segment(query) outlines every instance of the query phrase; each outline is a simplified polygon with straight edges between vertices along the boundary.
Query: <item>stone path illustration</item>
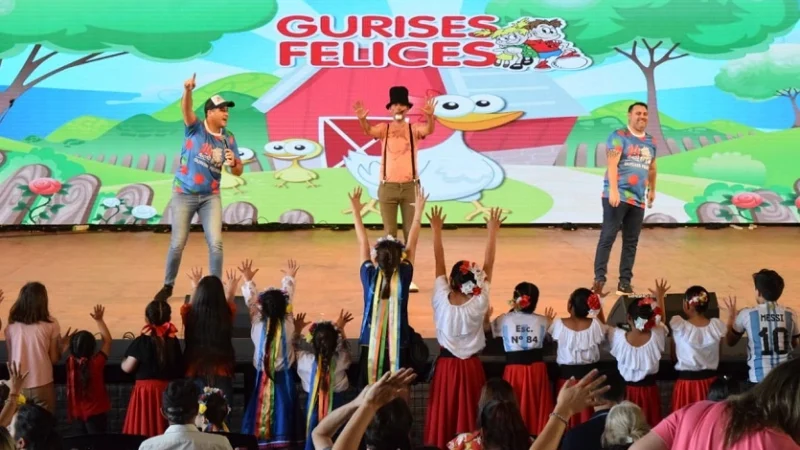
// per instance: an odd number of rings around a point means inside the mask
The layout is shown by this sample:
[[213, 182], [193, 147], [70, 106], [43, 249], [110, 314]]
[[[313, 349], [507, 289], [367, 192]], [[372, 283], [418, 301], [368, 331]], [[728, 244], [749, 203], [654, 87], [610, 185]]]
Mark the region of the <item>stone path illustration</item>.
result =
[[[602, 219], [602, 207], [600, 199], [603, 185], [603, 176], [578, 171], [564, 167], [542, 166], [503, 165], [506, 177], [523, 182], [547, 192], [553, 199], [554, 205], [545, 215], [537, 219], [536, 223], [599, 223]], [[681, 223], [691, 220], [684, 210], [685, 201], [657, 192], [654, 207], [646, 210], [645, 217], [658, 213], [669, 215]]]

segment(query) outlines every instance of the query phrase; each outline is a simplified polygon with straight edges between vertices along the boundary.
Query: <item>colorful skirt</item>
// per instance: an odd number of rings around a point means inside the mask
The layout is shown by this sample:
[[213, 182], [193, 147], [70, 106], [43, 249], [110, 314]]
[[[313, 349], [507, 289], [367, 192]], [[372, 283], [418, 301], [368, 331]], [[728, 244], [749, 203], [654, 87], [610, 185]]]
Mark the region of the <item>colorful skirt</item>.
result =
[[697, 402], [707, 400], [709, 391], [711, 386], [717, 378], [715, 371], [708, 371], [695, 372], [681, 371], [675, 384], [673, 391], [671, 406], [673, 412]]
[[170, 381], [165, 380], [136, 380], [130, 399], [123, 427], [123, 433], [150, 437], [162, 435], [168, 427], [168, 423], [161, 413], [162, 396]]
[[476, 355], [466, 359], [461, 359], [453, 356], [449, 351], [442, 349], [439, 357], [436, 362], [432, 381], [430, 385], [424, 432], [424, 445], [444, 449], [449, 441], [453, 439], [457, 434], [476, 431], [476, 424], [477, 410], [482, 388], [486, 381], [483, 365]]
[[526, 365], [520, 364], [506, 364], [502, 378], [512, 386], [520, 408], [521, 415], [531, 435], [538, 436], [546, 424], [554, 407], [552, 388], [545, 362], [534, 362]]
[[[360, 356], [359, 360], [357, 388], [359, 392], [368, 385], [368, 374], [369, 352], [369, 346], [360, 346]], [[408, 347], [401, 347], [399, 351], [399, 364], [401, 368], [410, 368], [410, 351]], [[389, 359], [389, 351], [387, 348], [384, 354], [386, 363], [379, 377], [388, 372], [390, 368], [388, 363]], [[418, 374], [418, 379], [421, 378], [419, 373]]]
[[648, 423], [652, 427], [658, 425], [662, 419], [661, 408], [661, 397], [658, 387], [655, 382], [655, 377], [649, 376], [642, 381], [634, 383], [629, 382], [626, 388], [626, 399], [631, 402], [636, 404], [641, 408]]
[[[579, 381], [599, 365], [596, 364], [584, 364], [580, 365], [559, 365], [560, 376], [556, 383], [556, 397], [568, 379], [572, 377]], [[591, 419], [594, 414], [594, 408], [590, 407], [572, 416], [569, 420], [569, 425], [571, 429]]]
[[[312, 413], [310, 422], [306, 428], [306, 433], [305, 450], [314, 450], [314, 446], [312, 437], [312, 433], [320, 421], [319, 419], [318, 408], [315, 407]], [[334, 393], [333, 398], [333, 405], [331, 411], [335, 410], [344, 404], [344, 393]]]
[[297, 428], [299, 413], [296, 386], [290, 370], [275, 371], [272, 381], [263, 371], [258, 371], [254, 389], [243, 418], [242, 427], [242, 434], [249, 434], [254, 435], [259, 439], [259, 448], [283, 448], [292, 447], [302, 441], [303, 432]]

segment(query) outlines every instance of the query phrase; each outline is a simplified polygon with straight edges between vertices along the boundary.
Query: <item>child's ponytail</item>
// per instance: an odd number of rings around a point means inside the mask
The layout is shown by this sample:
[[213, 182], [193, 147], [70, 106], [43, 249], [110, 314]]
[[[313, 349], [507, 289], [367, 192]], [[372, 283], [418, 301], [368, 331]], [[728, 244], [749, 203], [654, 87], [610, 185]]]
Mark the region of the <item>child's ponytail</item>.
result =
[[[79, 391], [83, 396], [87, 392], [90, 382], [90, 376], [89, 363], [94, 354], [96, 347], [96, 341], [94, 335], [87, 331], [83, 330], [71, 335], [69, 348], [70, 356], [67, 366], [69, 378], [75, 383], [74, 387], [80, 387]], [[77, 381], [75, 375], [78, 375]]]
[[273, 356], [271, 351], [274, 338], [287, 313], [289, 302], [289, 296], [287, 292], [277, 289], [269, 289], [259, 294], [258, 301], [262, 318], [267, 326], [266, 339], [263, 358], [264, 372], [271, 378], [271, 363]]

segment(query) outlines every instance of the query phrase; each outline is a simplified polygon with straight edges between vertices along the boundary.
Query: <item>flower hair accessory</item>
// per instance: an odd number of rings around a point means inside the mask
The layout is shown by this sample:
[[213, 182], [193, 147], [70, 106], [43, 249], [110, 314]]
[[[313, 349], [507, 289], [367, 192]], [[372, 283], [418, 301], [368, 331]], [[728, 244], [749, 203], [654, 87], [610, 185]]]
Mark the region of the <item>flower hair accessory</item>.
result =
[[530, 306], [530, 296], [526, 295], [521, 295], [511, 300], [510, 299], [509, 303], [512, 308], [517, 311], [524, 310]]
[[405, 259], [407, 257], [406, 254], [405, 246], [402, 241], [397, 240], [393, 235], [387, 235], [387, 236], [379, 238], [376, 242], [375, 246], [371, 250], [371, 257], [374, 261], [377, 256], [377, 248], [381, 243], [386, 242], [392, 242], [396, 243], [400, 245], [402, 249], [402, 259]]
[[694, 296], [688, 300], [688, 303], [693, 306], [705, 304], [708, 302], [708, 297], [706, 293], [704, 292], [700, 292], [699, 294]]
[[[227, 403], [227, 399], [224, 394], [223, 391], [217, 388], [209, 387], [205, 387], [203, 391], [198, 400], [199, 408], [198, 413], [203, 416], [207, 410], [207, 401], [210, 396], [214, 394], [219, 394]], [[230, 413], [231, 409], [230, 405], [227, 405], [228, 413]]]
[[597, 293], [593, 292], [587, 299], [587, 304], [590, 310], [593, 315], [597, 315], [602, 309], [602, 303], [600, 297]]
[[471, 272], [475, 278], [475, 282], [471, 281], [464, 283], [460, 286], [460, 291], [464, 294], [470, 296], [476, 296], [480, 295], [483, 289], [485, 278], [485, 273], [473, 262], [467, 261], [463, 261], [459, 267], [460, 273], [464, 275]]
[[661, 323], [663, 313], [660, 307], [656, 306], [657, 302], [651, 297], [646, 297], [638, 301], [637, 305], [641, 307], [644, 306], [651, 306], [653, 313], [650, 319], [636, 318], [633, 325], [640, 331], [648, 331]]
[[[266, 289], [259, 294], [262, 295], [271, 291], [278, 291], [282, 293], [286, 298], [290, 298], [289, 292], [287, 290], [271, 286]], [[293, 311], [292, 303], [288, 303], [286, 309], [286, 314], [291, 314]], [[255, 303], [258, 311], [262, 311], [261, 301]]]
[[333, 322], [329, 321], [322, 321], [318, 322], [313, 322], [309, 328], [309, 331], [305, 338], [307, 343], [312, 344], [313, 340], [313, 337], [318, 325], [323, 324], [329, 324], [333, 325], [337, 332], [340, 338], [341, 336], [341, 331], [338, 326], [336, 326]]

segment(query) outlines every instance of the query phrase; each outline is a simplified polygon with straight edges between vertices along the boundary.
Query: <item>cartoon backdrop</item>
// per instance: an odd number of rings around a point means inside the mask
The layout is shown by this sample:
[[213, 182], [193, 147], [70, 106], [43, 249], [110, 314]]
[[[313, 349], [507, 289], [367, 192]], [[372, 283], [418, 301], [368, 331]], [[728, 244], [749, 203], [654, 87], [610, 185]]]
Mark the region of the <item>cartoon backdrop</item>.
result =
[[[240, 178], [225, 172], [221, 185], [225, 223], [349, 223], [347, 192], [360, 185], [371, 198], [376, 198], [380, 147], [361, 133], [351, 107], [357, 99], [366, 102], [372, 123], [388, 119], [384, 109], [390, 85], [405, 84], [419, 107], [431, 95], [438, 99], [436, 131], [419, 146], [419, 174], [432, 202], [443, 204], [451, 222], [480, 222], [489, 207], [503, 207], [515, 223], [599, 222], [607, 137], [625, 124], [628, 104], [643, 100], [651, 106], [648, 130], [658, 142], [658, 177], [655, 207], [647, 212], [647, 222], [799, 222], [800, 192], [800, 7], [797, 0], [634, 1], [476, 0], [375, 0], [355, 2], [320, 0], [227, 0], [223, 9], [217, 0], [113, 2], [105, 0], [0, 0], [0, 224], [169, 224], [172, 175], [178, 168], [183, 126], [178, 104], [184, 80], [197, 73], [194, 104], [201, 113], [203, 101], [215, 92], [236, 102], [227, 127], [236, 135], [246, 167]], [[380, 223], [378, 208], [367, 208], [365, 222]], [[422, 120], [412, 108], [411, 121]]]

